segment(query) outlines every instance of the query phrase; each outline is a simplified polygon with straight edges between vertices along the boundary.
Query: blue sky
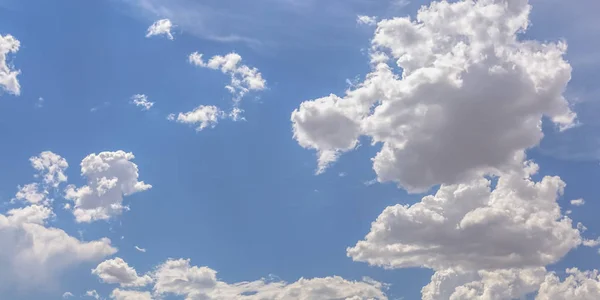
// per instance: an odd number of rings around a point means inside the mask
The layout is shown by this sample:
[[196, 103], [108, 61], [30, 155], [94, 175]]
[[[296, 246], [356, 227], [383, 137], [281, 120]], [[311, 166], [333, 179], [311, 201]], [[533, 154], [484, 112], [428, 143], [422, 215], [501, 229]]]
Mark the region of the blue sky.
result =
[[[340, 157], [318, 176], [315, 151], [327, 151], [336, 137], [314, 138], [312, 146], [306, 146], [292, 130], [305, 130], [312, 138], [321, 132], [295, 128], [289, 117], [302, 103], [333, 94], [343, 97], [349, 82], [360, 83], [371, 70], [369, 49], [376, 27], [357, 23], [357, 15], [378, 16], [378, 20], [415, 15], [418, 8], [430, 1], [314, 1], [278, 0], [245, 1], [139, 0], [79, 1], [33, 1], [0, 0], [0, 36], [12, 35], [21, 42], [18, 52], [7, 55], [8, 66], [19, 71], [20, 95], [5, 90], [0, 96], [0, 133], [5, 146], [0, 148], [0, 214], [26, 205], [14, 198], [20, 186], [41, 180], [29, 160], [46, 150], [61, 156], [70, 166], [63, 171], [69, 180], [47, 189], [53, 216], [42, 225], [60, 229], [83, 243], [107, 237], [118, 251], [89, 259], [74, 258], [67, 268], [57, 267], [65, 258], [38, 266], [53, 275], [42, 280], [26, 272], [44, 272], [23, 268], [18, 276], [11, 273], [17, 259], [11, 252], [22, 239], [0, 236], [8, 250], [0, 254], [0, 278], [18, 278], [0, 287], [0, 299], [61, 299], [66, 291], [78, 299], [93, 290], [108, 300], [114, 289], [148, 291], [159, 297], [158, 286], [128, 288], [89, 272], [105, 260], [120, 257], [141, 276], [147, 272], [154, 282], [160, 281], [160, 265], [171, 259], [191, 259], [191, 265], [216, 269], [219, 282], [234, 283], [268, 278], [293, 284], [300, 278], [326, 278], [336, 275], [353, 282], [363, 283], [363, 276], [390, 285], [382, 289], [389, 299], [421, 299], [421, 290], [441, 266], [373, 262], [380, 258], [353, 258], [349, 251], [370, 232], [371, 225], [387, 206], [415, 204], [442, 185], [464, 183], [441, 180], [423, 183], [428, 188], [413, 194], [403, 174], [383, 183], [372, 181], [385, 176], [375, 171], [372, 160], [383, 147], [369, 144], [376, 134], [361, 134], [358, 147], [334, 147]], [[600, 6], [593, 0], [585, 0], [575, 4], [561, 0], [532, 0], [531, 28], [519, 37], [544, 42], [567, 41], [569, 48], [565, 58], [574, 70], [565, 94], [580, 125], [561, 132], [543, 111], [545, 135], [539, 146], [527, 147], [527, 156], [541, 167], [532, 180], [539, 181], [544, 175], [559, 176], [568, 185], [558, 201], [564, 215], [588, 228], [578, 231], [582, 239], [595, 240], [599, 234], [595, 184], [600, 175], [596, 81], [600, 59], [594, 51], [600, 38], [600, 25], [589, 12]], [[76, 219], [76, 201], [64, 195], [68, 184], [76, 188], [91, 184], [81, 172], [80, 162], [93, 153], [122, 151], [134, 154], [133, 160], [118, 162], [128, 168], [134, 163], [140, 171], [137, 180], [153, 186], [122, 197], [126, 210], [89, 222]], [[234, 52], [241, 56], [241, 64], [257, 69], [267, 83], [264, 89], [250, 90], [239, 103], [245, 121], [235, 121], [225, 115], [236, 105], [224, 86], [230, 83], [230, 76], [209, 66], [193, 65], [187, 59], [196, 50], [205, 59]], [[597, 247], [577, 246], [550, 263], [537, 266], [564, 278], [566, 268], [599, 269]], [[199, 131], [183, 120], [167, 120], [167, 115], [190, 112], [202, 104], [223, 110], [218, 122]], [[146, 37], [149, 26], [165, 17], [171, 20], [173, 40], [162, 34]], [[144, 94], [154, 105], [146, 111], [130, 102], [134, 94]], [[184, 299], [183, 288], [177, 286], [161, 295], [167, 299]], [[584, 207], [572, 206], [569, 200], [585, 199]], [[342, 135], [341, 125], [332, 124], [335, 135]], [[365, 299], [366, 291], [354, 294]]]

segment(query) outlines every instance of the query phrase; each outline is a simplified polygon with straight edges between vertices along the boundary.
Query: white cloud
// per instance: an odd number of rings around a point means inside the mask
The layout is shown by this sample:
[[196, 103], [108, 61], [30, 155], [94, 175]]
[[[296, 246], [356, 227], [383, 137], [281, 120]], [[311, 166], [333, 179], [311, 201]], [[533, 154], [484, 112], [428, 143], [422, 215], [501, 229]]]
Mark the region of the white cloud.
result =
[[72, 266], [87, 262], [95, 262], [118, 251], [111, 244], [110, 240], [106, 238], [89, 242], [83, 242], [69, 235], [61, 229], [48, 227], [43, 223], [54, 214], [49, 208], [37, 205], [10, 210], [7, 215], [0, 214], [0, 244], [4, 245], [0, 249], [0, 290], [17, 286], [30, 289], [48, 287], [59, 278], [62, 272]]
[[164, 35], [168, 37], [168, 39], [173, 40], [174, 38], [171, 32], [173, 25], [169, 19], [162, 19], [157, 21], [150, 26], [147, 31], [146, 37], [149, 37], [157, 35]]
[[[584, 239], [582, 243], [583, 246], [588, 247], [592, 247], [590, 248], [597, 247], [599, 244], [600, 246], [600, 238], [599, 238], [595, 240]], [[579, 229], [581, 230], [586, 229], [588, 228], [583, 227], [585, 228]]]
[[46, 202], [46, 199], [48, 192], [44, 190], [40, 190], [38, 183], [30, 183], [32, 184], [27, 184], [21, 187], [21, 186], [18, 187], [18, 191], [15, 196], [15, 199], [27, 202], [33, 204], [41, 203]]
[[[415, 20], [397, 18], [380, 21], [372, 41], [371, 61], [373, 66], [365, 81], [347, 92], [343, 97], [332, 95], [302, 103], [291, 115], [295, 139], [303, 147], [317, 150], [319, 158], [318, 171], [322, 171], [342, 153], [354, 149], [360, 136], [367, 136], [375, 143], [382, 143], [382, 149], [372, 160], [379, 181], [394, 181], [410, 192], [422, 192], [439, 183], [453, 184], [468, 181], [484, 174], [506, 172], [520, 167], [526, 149], [536, 146], [543, 136], [540, 124], [544, 116], [563, 130], [574, 125], [576, 116], [562, 94], [570, 79], [571, 67], [563, 58], [566, 48], [564, 43], [541, 43], [516, 37], [527, 28], [530, 8], [526, 0], [518, 1], [478, 1], [434, 2], [428, 7], [421, 8]], [[391, 60], [404, 71], [397, 75], [394, 66], [387, 65]]]
[[574, 299], [581, 300], [593, 300], [600, 299], [600, 276], [598, 270], [588, 271], [581, 271], [575, 268], [565, 270], [569, 276], [563, 281], [561, 281], [556, 274], [552, 273], [547, 275], [538, 292], [536, 300], [570, 300]]
[[219, 120], [225, 117], [225, 113], [215, 106], [208, 106], [200, 105], [192, 111], [184, 113], [179, 113], [176, 117], [173, 113], [168, 116], [168, 120], [175, 121], [179, 123], [194, 125], [198, 124], [197, 125], [196, 131], [201, 131], [208, 127], [214, 128], [217, 124]]
[[178, 260], [168, 260], [157, 268], [154, 275], [156, 282], [153, 290], [157, 295], [168, 294], [183, 296], [187, 299], [244, 299], [248, 300], [271, 299], [275, 300], [306, 299], [388, 299], [382, 290], [386, 286], [369, 278], [362, 281], [349, 281], [339, 277], [333, 277], [309, 279], [302, 278], [294, 283], [289, 284], [285, 282], [268, 282], [263, 279], [250, 282], [242, 282], [230, 284], [217, 280], [215, 271], [207, 267], [190, 266], [190, 260], [180, 259]]
[[145, 253], [146, 251], [146, 249], [138, 247], [138, 246], [133, 247], [138, 251], [141, 252]]
[[357, 23], [366, 25], [373, 26], [377, 24], [377, 18], [373, 16], [372, 16], [361, 15], [357, 16]]
[[571, 205], [576, 206], [583, 206], [585, 203], [584, 199], [574, 199], [576, 200], [571, 200], [570, 203]]
[[153, 300], [152, 296], [150, 292], [138, 291], [127, 290], [123, 290], [116, 288], [118, 289], [113, 290], [111, 294], [111, 299], [120, 300]]
[[92, 297], [96, 299], [100, 299], [100, 297], [96, 290], [89, 290], [88, 292], [87, 290], [85, 295], [89, 297]]
[[91, 154], [82, 160], [81, 165], [81, 173], [87, 180], [87, 185], [77, 188], [72, 185], [68, 186], [65, 191], [65, 198], [74, 201], [73, 213], [77, 222], [90, 222], [98, 220], [105, 220], [122, 213], [127, 207], [123, 206], [123, 196], [128, 196], [132, 194], [150, 189], [152, 186], [141, 181], [138, 181], [139, 174], [137, 165], [130, 161], [134, 159], [134, 154], [119, 150], [115, 152], [102, 152], [98, 154]]
[[66, 299], [67, 298], [74, 297], [74, 295], [70, 292], [65, 292], [64, 294], [63, 292], [62, 298]]
[[38, 171], [38, 176], [41, 176], [43, 179], [43, 183], [50, 187], [56, 188], [62, 183], [67, 181], [67, 177], [64, 172], [68, 168], [68, 164], [66, 160], [60, 156], [50, 151], [44, 151], [37, 156], [31, 157], [30, 160], [32, 167]]
[[515, 268], [540, 267], [556, 262], [572, 249], [581, 244], [580, 232], [573, 227], [571, 219], [561, 215], [556, 199], [562, 194], [565, 184], [559, 177], [546, 177], [535, 183], [530, 177], [537, 172], [537, 165], [530, 163], [523, 172], [506, 174], [499, 177], [496, 187], [492, 189], [490, 180], [484, 178], [465, 184], [441, 186], [435, 195], [426, 196], [419, 202], [410, 206], [397, 205], [386, 208], [372, 225], [371, 230], [364, 240], [348, 249], [348, 255], [355, 260], [389, 268], [423, 267], [439, 270], [454, 268], [473, 271]]
[[20, 85], [18, 81], [17, 77], [20, 73], [20, 71], [13, 68], [7, 61], [7, 55], [11, 53], [14, 54], [19, 50], [20, 46], [20, 42], [15, 38], [9, 34], [4, 36], [0, 35], [0, 87], [5, 91], [12, 94], [16, 95], [20, 95]]
[[132, 102], [135, 106], [143, 108], [141, 109], [144, 110], [149, 110], [154, 104], [154, 102], [153, 102], [148, 101], [148, 99], [146, 95], [142, 94], [136, 94], [131, 97]]
[[134, 268], [131, 267], [122, 259], [118, 257], [113, 259], [107, 260], [99, 264], [96, 268], [92, 270], [92, 274], [96, 275], [104, 282], [110, 284], [118, 284], [122, 287], [142, 287], [152, 283], [152, 278], [147, 275], [139, 276]]

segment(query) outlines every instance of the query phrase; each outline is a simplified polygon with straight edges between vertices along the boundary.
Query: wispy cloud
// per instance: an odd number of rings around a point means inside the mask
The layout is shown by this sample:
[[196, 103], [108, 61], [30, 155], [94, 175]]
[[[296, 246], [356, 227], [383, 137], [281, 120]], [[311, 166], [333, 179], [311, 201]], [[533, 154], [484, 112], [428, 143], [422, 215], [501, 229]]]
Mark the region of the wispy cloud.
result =
[[145, 253], [146, 251], [146, 249], [138, 247], [139, 246], [135, 246], [135, 248], [137, 251]]

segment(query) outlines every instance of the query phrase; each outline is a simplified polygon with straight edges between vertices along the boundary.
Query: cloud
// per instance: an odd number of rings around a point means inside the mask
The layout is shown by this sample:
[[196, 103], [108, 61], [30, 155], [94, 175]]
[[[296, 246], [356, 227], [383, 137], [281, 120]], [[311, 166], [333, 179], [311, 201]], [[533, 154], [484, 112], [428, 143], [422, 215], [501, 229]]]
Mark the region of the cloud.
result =
[[266, 82], [257, 68], [252, 68], [244, 64], [241, 64], [242, 58], [239, 54], [233, 52], [223, 56], [217, 55], [210, 58], [208, 62], [204, 62], [203, 55], [197, 52], [195, 52], [189, 55], [189, 62], [196, 66], [217, 70], [221, 70], [221, 72], [230, 76], [231, 77], [230, 84], [225, 86], [225, 87], [233, 96], [234, 103], [237, 105], [246, 94], [251, 91], [263, 91], [266, 87]]
[[538, 292], [536, 300], [569, 300], [573, 299], [584, 300], [593, 300], [600, 299], [600, 278], [598, 270], [588, 271], [581, 271], [575, 268], [565, 270], [568, 275], [568, 277], [562, 282], [554, 272], [547, 275]]
[[480, 299], [497, 300], [522, 299], [522, 297], [536, 291], [544, 279], [546, 272], [545, 268], [541, 267], [540, 268], [520, 269], [512, 269], [489, 271], [482, 270], [475, 272], [463, 272], [450, 269], [438, 271], [433, 275], [430, 283], [422, 289], [422, 300], [482, 300]]
[[183, 113], [179, 113], [176, 117], [175, 114], [171, 114], [168, 116], [168, 120], [173, 121], [180, 123], [193, 125], [197, 125], [196, 131], [201, 131], [208, 127], [214, 128], [218, 124], [218, 120], [225, 117], [225, 113], [215, 106], [208, 106], [200, 105], [193, 110], [189, 112]]
[[148, 101], [148, 99], [146, 95], [142, 94], [136, 94], [131, 97], [132, 103], [133, 104], [138, 107], [141, 107], [143, 111], [146, 111], [150, 109], [154, 104], [154, 102], [152, 102]]
[[150, 292], [138, 291], [127, 290], [123, 290], [116, 288], [118, 289], [113, 290], [111, 294], [111, 299], [120, 300], [153, 300], [152, 296]]
[[585, 203], [584, 199], [574, 199], [576, 200], [571, 200], [570, 203], [571, 205], [576, 206], [583, 206]]
[[373, 16], [359, 15], [358, 17], [357, 15], [357, 20], [356, 20], [358, 24], [365, 25], [373, 26], [377, 24], [377, 18]]
[[93, 262], [115, 253], [118, 250], [111, 246], [110, 240], [105, 238], [89, 242], [83, 242], [69, 235], [61, 229], [46, 227], [45, 223], [47, 219], [53, 216], [51, 209], [37, 205], [10, 210], [7, 215], [0, 214], [0, 242], [3, 246], [0, 250], [0, 289], [12, 288], [14, 285], [25, 288], [43, 288], [48, 286], [58, 279], [62, 272], [72, 266], [87, 262]]
[[411, 206], [397, 205], [386, 208], [373, 224], [366, 238], [347, 250], [349, 256], [355, 260], [389, 268], [427, 267], [436, 270], [455, 268], [463, 270], [487, 270], [544, 266], [556, 262], [572, 249], [582, 243], [579, 230], [573, 228], [571, 219], [561, 215], [557, 200], [566, 185], [559, 177], [544, 177], [539, 183], [530, 179], [537, 171], [537, 165], [529, 163], [523, 172], [506, 174], [499, 177], [495, 189], [491, 185], [491, 180], [482, 178], [463, 185], [442, 185], [435, 195], [426, 196], [419, 202]]
[[99, 264], [96, 268], [92, 270], [92, 274], [97, 275], [104, 283], [113, 284], [118, 284], [122, 287], [142, 287], [152, 283], [152, 278], [147, 275], [139, 276], [134, 268], [131, 267], [122, 259], [118, 257], [113, 259], [107, 260]]
[[39, 183], [30, 183], [32, 184], [27, 184], [21, 187], [21, 186], [18, 187], [18, 191], [15, 195], [15, 199], [27, 202], [33, 204], [41, 203], [45, 202], [48, 192], [44, 190], [40, 190]]
[[[302, 103], [292, 114], [294, 137], [302, 147], [316, 150], [318, 154], [318, 173], [326, 169], [340, 154], [356, 147], [360, 136], [368, 136], [374, 144], [381, 144], [382, 148], [373, 159], [373, 167], [380, 182], [393, 181], [410, 192], [422, 192], [439, 183], [452, 184], [468, 181], [485, 174], [497, 174], [520, 168], [525, 150], [538, 145], [543, 135], [540, 124], [545, 116], [560, 129], [564, 130], [576, 124], [576, 118], [563, 94], [571, 75], [571, 66], [562, 58], [567, 48], [565, 43], [543, 43], [532, 40], [520, 40], [519, 34], [527, 30], [530, 7], [526, 0], [515, 1], [480, 1], [434, 2], [420, 9], [415, 21], [407, 17], [383, 20], [378, 23], [372, 42], [371, 56], [372, 70], [361, 84], [347, 91], [343, 97], [332, 95]], [[394, 62], [403, 70], [400, 75], [390, 63]], [[481, 30], [481, 28], [495, 28], [498, 30]]]
[[131, 161], [134, 157], [133, 153], [128, 153], [121, 150], [113, 152], [102, 152], [98, 154], [91, 154], [84, 158], [81, 163], [81, 173], [87, 180], [87, 185], [78, 188], [70, 184], [65, 190], [65, 198], [74, 202], [73, 212], [77, 222], [90, 222], [98, 220], [105, 220], [118, 215], [122, 214], [123, 210], [128, 208], [122, 204], [123, 200], [123, 196], [128, 196], [138, 192], [145, 191], [153, 187], [141, 181], [138, 181], [139, 174], [137, 165]]
[[138, 247], [138, 246], [133, 247], [138, 251], [141, 252], [145, 253], [146, 251], [146, 249]]
[[173, 40], [174, 38], [171, 32], [171, 30], [173, 26], [170, 20], [168, 19], [160, 19], [152, 24], [148, 29], [147, 32], [146, 37], [149, 37], [159, 35], [163, 35], [167, 36], [168, 39]]
[[74, 297], [74, 295], [70, 292], [65, 292], [64, 294], [63, 292], [62, 298], [65, 299], [72, 297]]
[[190, 266], [190, 260], [183, 259], [175, 260], [171, 259], [158, 266], [154, 274], [156, 280], [154, 291], [156, 295], [169, 294], [183, 296], [187, 299], [244, 299], [248, 300], [259, 299], [355, 299], [376, 299], [383, 300], [387, 298], [382, 290], [386, 286], [369, 278], [362, 281], [349, 281], [337, 276], [324, 278], [306, 279], [302, 278], [294, 283], [289, 284], [285, 282], [268, 282], [263, 279], [250, 282], [242, 282], [230, 284], [217, 280], [215, 271], [207, 267]]
[[54, 153], [50, 151], [45, 151], [36, 156], [34, 156], [29, 159], [31, 164], [34, 169], [38, 171], [38, 175], [36, 176], [41, 176], [44, 184], [50, 187], [56, 188], [62, 183], [67, 181], [67, 177], [64, 172], [68, 168], [68, 164], [66, 160], [59, 155]]
[[88, 292], [87, 290], [85, 295], [89, 297], [92, 297], [96, 299], [100, 299], [100, 297], [96, 290], [89, 290]]
[[7, 61], [7, 55], [17, 53], [20, 47], [20, 42], [15, 38], [9, 34], [4, 36], [0, 35], [0, 87], [5, 91], [14, 95], [20, 95], [20, 85], [16, 77], [20, 74], [20, 71], [13, 68]]

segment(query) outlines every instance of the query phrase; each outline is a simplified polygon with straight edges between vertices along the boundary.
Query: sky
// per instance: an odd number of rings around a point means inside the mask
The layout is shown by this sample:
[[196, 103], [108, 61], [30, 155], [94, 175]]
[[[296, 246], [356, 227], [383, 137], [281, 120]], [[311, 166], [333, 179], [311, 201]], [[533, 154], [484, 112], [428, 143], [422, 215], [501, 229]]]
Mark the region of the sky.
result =
[[600, 5], [596, 0], [458, 0], [454, 1], [398, 0], [226, 0], [120, 0], [86, 1], [0, 0], [0, 167], [0, 299], [100, 299], [137, 300], [160, 299], [318, 300], [565, 299], [600, 299], [600, 229], [597, 184], [600, 173], [599, 109], [600, 24], [594, 16]]

